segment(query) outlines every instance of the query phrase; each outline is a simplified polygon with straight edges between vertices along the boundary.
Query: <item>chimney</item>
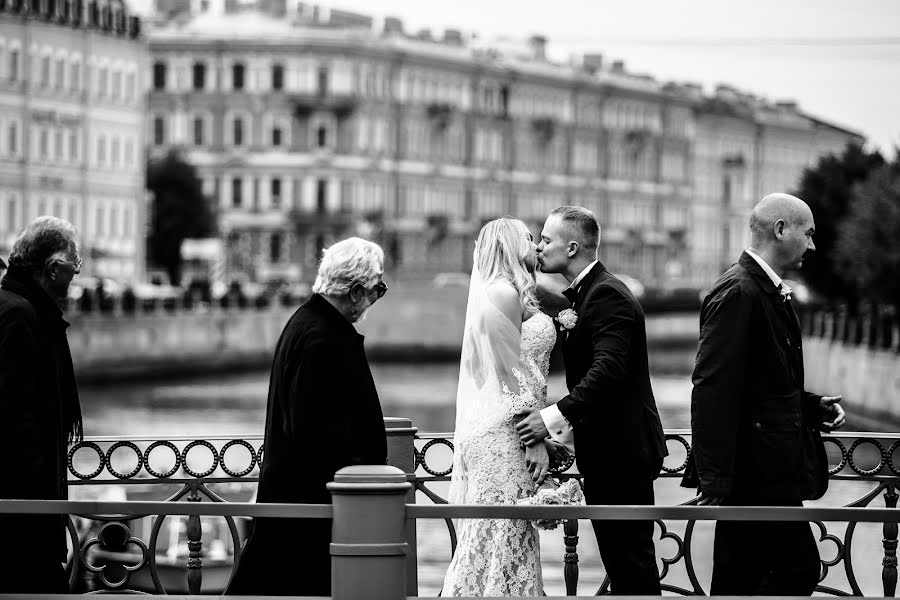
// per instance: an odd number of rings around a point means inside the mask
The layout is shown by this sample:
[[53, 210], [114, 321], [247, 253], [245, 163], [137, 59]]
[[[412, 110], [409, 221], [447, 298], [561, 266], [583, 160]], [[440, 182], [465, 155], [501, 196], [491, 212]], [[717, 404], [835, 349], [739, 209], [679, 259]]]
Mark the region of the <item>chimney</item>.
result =
[[463, 46], [463, 42], [462, 35], [461, 31], [457, 29], [445, 29], [443, 37], [444, 44], [455, 46]]
[[612, 72], [619, 74], [625, 74], [625, 62], [622, 60], [615, 60], [612, 64]]
[[602, 69], [603, 61], [603, 55], [598, 53], [588, 53], [583, 56], [583, 66], [585, 70], [591, 73], [595, 73]]
[[798, 108], [797, 102], [794, 100], [781, 100], [776, 102], [776, 107], [785, 110], [792, 112], [796, 112]]
[[540, 35], [533, 35], [528, 38], [528, 45], [533, 59], [539, 61], [546, 61], [546, 52], [547, 38]]
[[396, 17], [386, 17], [384, 21], [384, 27], [383, 32], [386, 34], [395, 34], [404, 35], [404, 28], [403, 21]]

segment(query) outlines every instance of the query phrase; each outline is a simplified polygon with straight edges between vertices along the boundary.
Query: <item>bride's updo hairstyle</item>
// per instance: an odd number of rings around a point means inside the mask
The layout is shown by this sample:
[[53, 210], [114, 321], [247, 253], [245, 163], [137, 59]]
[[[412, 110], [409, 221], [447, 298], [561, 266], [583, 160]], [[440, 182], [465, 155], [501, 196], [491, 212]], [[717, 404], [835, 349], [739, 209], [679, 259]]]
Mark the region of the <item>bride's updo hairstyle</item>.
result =
[[476, 242], [474, 260], [485, 286], [495, 281], [506, 281], [516, 289], [522, 301], [523, 308], [530, 314], [539, 311], [539, 303], [536, 296], [536, 284], [535, 273], [528, 271], [525, 260], [536, 251], [529, 240], [530, 232], [522, 221], [509, 217], [503, 217], [488, 222], [482, 227]]

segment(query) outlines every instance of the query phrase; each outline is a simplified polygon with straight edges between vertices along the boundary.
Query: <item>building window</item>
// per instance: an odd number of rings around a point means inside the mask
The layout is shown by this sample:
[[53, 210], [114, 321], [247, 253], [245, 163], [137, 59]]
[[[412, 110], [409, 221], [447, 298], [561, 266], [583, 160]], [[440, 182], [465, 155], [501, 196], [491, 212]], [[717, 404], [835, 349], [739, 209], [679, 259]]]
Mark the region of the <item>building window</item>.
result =
[[8, 146], [8, 150], [10, 155], [14, 155], [18, 154], [18, 130], [17, 123], [14, 122], [9, 124]]
[[204, 90], [206, 86], [206, 64], [199, 62], [195, 62], [193, 65], [193, 90]]
[[281, 205], [282, 183], [281, 179], [276, 177], [271, 180], [270, 192], [270, 200], [271, 206], [278, 209]]
[[316, 198], [316, 212], [323, 215], [327, 209], [327, 181], [323, 179], [317, 179]]
[[46, 128], [41, 128], [39, 135], [39, 154], [40, 158], [45, 160], [49, 158], [49, 134]]
[[136, 77], [134, 73], [128, 73], [126, 76], [125, 90], [124, 92], [126, 99], [132, 99], [138, 95], [136, 88]]
[[64, 88], [65, 78], [65, 63], [64, 59], [58, 59], [56, 63], [56, 76], [55, 87], [60, 90]]
[[8, 221], [9, 225], [8, 230], [11, 231], [17, 231], [18, 227], [16, 218], [17, 214], [17, 199], [14, 197], [10, 197], [8, 201]]
[[111, 144], [111, 149], [110, 153], [111, 157], [111, 163], [113, 167], [119, 166], [120, 162], [120, 141], [118, 137], [113, 137]]
[[240, 117], [235, 117], [233, 121], [233, 146], [242, 146], [244, 142], [244, 130], [243, 119]]
[[9, 57], [10, 57], [9, 66], [9, 80], [15, 82], [19, 80], [19, 49], [11, 49]]
[[270, 263], [278, 263], [281, 261], [282, 249], [282, 237], [281, 233], [275, 232], [270, 235]]
[[96, 215], [95, 232], [100, 235], [104, 235], [104, 210], [102, 206], [98, 206], [97, 209]]
[[54, 153], [55, 159], [60, 160], [63, 158], [64, 143], [63, 138], [63, 131], [58, 129], [54, 133]]
[[281, 147], [283, 140], [281, 126], [275, 125], [272, 129], [272, 147]]
[[153, 124], [153, 135], [154, 145], [163, 145], [165, 142], [165, 124], [163, 116], [155, 116]]
[[76, 131], [70, 131], [68, 136], [69, 142], [69, 157], [72, 162], [77, 161], [79, 153], [78, 150], [78, 136]]
[[204, 142], [204, 119], [199, 116], [195, 116], [193, 122], [193, 142], [195, 146], [203, 146]]
[[245, 86], [245, 66], [241, 63], [237, 63], [232, 66], [232, 90], [243, 90]]
[[279, 64], [272, 65], [272, 90], [283, 90], [284, 86], [284, 69], [283, 65]]
[[167, 68], [165, 63], [158, 61], [153, 64], [153, 88], [158, 91], [166, 89]]
[[243, 188], [242, 183], [242, 179], [239, 177], [233, 177], [232, 180], [232, 206], [236, 208], [241, 208], [243, 201], [243, 196], [242, 192]]
[[134, 145], [133, 140], [129, 139], [125, 141], [124, 150], [124, 162], [126, 166], [132, 166], [134, 162]]
[[81, 69], [79, 63], [72, 63], [70, 71], [70, 89], [76, 92], [80, 90], [80, 81]]
[[98, 138], [97, 145], [97, 164], [100, 166], [105, 166], [107, 158], [106, 153], [106, 136], [101, 134]]
[[108, 69], [105, 67], [101, 67], [98, 72], [98, 94], [101, 98], [105, 98], [108, 94]]
[[320, 125], [317, 129], [317, 145], [319, 148], [323, 148], [327, 147], [327, 129], [324, 125]]
[[324, 96], [328, 94], [329, 82], [329, 74], [328, 69], [324, 67], [320, 67], [317, 72], [317, 91], [320, 96]]
[[49, 87], [50, 85], [51, 72], [50, 71], [50, 56], [44, 56], [41, 60], [41, 75], [40, 79], [42, 87]]
[[122, 98], [122, 75], [120, 71], [116, 70], [112, 72], [112, 97], [117, 100]]

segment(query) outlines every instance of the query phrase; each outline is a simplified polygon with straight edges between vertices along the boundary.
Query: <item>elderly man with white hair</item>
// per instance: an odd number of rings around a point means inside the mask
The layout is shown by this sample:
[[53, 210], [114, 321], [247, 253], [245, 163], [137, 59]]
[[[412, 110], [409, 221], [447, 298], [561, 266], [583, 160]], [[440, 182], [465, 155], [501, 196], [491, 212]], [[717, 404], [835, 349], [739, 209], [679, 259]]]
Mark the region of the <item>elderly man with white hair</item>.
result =
[[[377, 244], [358, 238], [351, 238], [334, 244], [324, 252], [310, 300], [296, 311], [287, 324], [277, 344], [270, 378], [264, 447], [257, 501], [273, 503], [331, 503], [326, 486], [337, 470], [349, 465], [386, 464], [387, 448], [381, 407], [363, 346], [363, 338], [353, 326], [388, 289], [383, 281], [384, 253]], [[305, 596], [330, 595], [330, 561], [331, 521], [327, 519], [271, 519], [257, 518], [226, 595], [284, 595]]]
[[[805, 392], [800, 323], [792, 305], [790, 289], [781, 281], [786, 271], [800, 268], [806, 256], [814, 250], [815, 223], [810, 208], [800, 199], [782, 192], [765, 196], [755, 207], [750, 218], [751, 245], [734, 265], [717, 280], [702, 304], [700, 319], [700, 338], [693, 376], [692, 420], [694, 472], [685, 477], [685, 485], [699, 485], [700, 505], [801, 506], [804, 500], [821, 498], [828, 486], [828, 465], [820, 432], [840, 428], [845, 422], [839, 396], [825, 397]], [[821, 564], [816, 542], [807, 522], [750, 522], [722, 521], [716, 525], [710, 595], [811, 595], [818, 582]]]
[[[82, 438], [82, 419], [72, 360], [66, 334], [67, 324], [57, 302], [66, 297], [69, 285], [81, 266], [74, 227], [66, 221], [53, 217], [40, 217], [26, 227], [13, 245], [7, 271], [0, 283], [0, 474], [0, 499], [67, 499], [67, 445]], [[65, 517], [56, 515], [40, 516], [0, 515], [0, 529], [6, 541], [0, 545], [0, 593], [67, 593], [69, 589], [63, 566], [67, 553]]]

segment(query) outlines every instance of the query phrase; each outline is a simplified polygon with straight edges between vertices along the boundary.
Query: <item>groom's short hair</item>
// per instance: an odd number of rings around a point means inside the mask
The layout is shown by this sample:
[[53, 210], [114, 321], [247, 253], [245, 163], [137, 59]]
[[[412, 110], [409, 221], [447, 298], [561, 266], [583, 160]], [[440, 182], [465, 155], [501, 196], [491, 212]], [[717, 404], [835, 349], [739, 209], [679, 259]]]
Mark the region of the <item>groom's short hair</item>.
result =
[[562, 206], [553, 210], [550, 214], [559, 216], [568, 230], [570, 239], [577, 241], [583, 249], [590, 253], [596, 252], [599, 244], [600, 234], [600, 226], [593, 212], [581, 206]]

